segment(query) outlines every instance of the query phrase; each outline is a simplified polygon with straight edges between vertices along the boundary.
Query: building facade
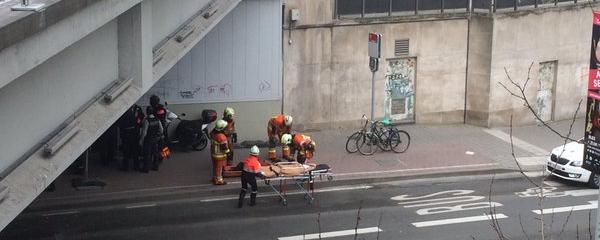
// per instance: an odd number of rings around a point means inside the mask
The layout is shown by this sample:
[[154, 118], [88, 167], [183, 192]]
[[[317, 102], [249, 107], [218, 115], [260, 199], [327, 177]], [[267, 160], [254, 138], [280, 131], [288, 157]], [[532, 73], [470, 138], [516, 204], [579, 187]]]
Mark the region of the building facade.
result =
[[[524, 84], [530, 66], [530, 82], [525, 92], [533, 107], [544, 120], [564, 120], [572, 117], [579, 101], [585, 97], [587, 66], [589, 60], [591, 12], [587, 3], [543, 1], [527, 3], [520, 1], [516, 6], [500, 1], [493, 7], [483, 1], [420, 1], [420, 6], [401, 4], [393, 0], [370, 1], [354, 0], [286, 0], [283, 33], [283, 111], [294, 115], [303, 128], [327, 128], [357, 125], [361, 116], [370, 112], [371, 100], [371, 73], [368, 66], [367, 37], [371, 31], [383, 34], [379, 71], [375, 75], [375, 117], [381, 118], [387, 117], [400, 122], [412, 122], [420, 124], [443, 124], [464, 123], [482, 126], [507, 126], [512, 115], [516, 124], [532, 124], [536, 121], [521, 100], [511, 96], [499, 83], [509, 84], [505, 69], [513, 80]], [[443, 11], [439, 3], [449, 3]], [[295, 20], [291, 20], [290, 12], [296, 12]]]

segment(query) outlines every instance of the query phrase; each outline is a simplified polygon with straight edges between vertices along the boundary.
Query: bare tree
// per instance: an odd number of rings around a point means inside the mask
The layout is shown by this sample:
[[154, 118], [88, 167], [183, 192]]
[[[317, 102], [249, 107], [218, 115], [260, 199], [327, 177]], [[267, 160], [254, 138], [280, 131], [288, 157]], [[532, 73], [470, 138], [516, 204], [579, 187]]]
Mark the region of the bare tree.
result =
[[[548, 122], [542, 119], [528, 98], [526, 92], [531, 79], [531, 70], [534, 63], [532, 62], [529, 66], [526, 78], [522, 84], [513, 79], [505, 67], [504, 70], [508, 81], [508, 85], [501, 82], [497, 82], [503, 88], [512, 96], [520, 100], [537, 121], [544, 127], [564, 140], [562, 150], [558, 157], [561, 157], [565, 150], [564, 146], [570, 141], [575, 141], [571, 136], [574, 123], [580, 110], [583, 99], [580, 100], [576, 109], [572, 117], [568, 132], [565, 134], [561, 133], [548, 124]], [[513, 116], [511, 115], [509, 128], [511, 156], [517, 167], [520, 174], [533, 186], [538, 190], [538, 208], [540, 212], [540, 217], [535, 220], [539, 220], [539, 230], [542, 240], [546, 240], [546, 231], [550, 230], [550, 239], [552, 239], [552, 234], [551, 230], [554, 223], [554, 213], [552, 213], [550, 227], [548, 230], [545, 222], [543, 205], [546, 196], [544, 194], [544, 183], [551, 174], [545, 174], [545, 169], [542, 169], [542, 176], [538, 182], [526, 174], [522, 167], [517, 159], [514, 148], [513, 135]], [[491, 225], [493, 229], [498, 235], [498, 239], [503, 240], [508, 238], [503, 234], [499, 222], [492, 216], [495, 216], [495, 207], [493, 207], [490, 199], [490, 207]], [[562, 234], [566, 226], [570, 219], [571, 214], [569, 214], [564, 223], [561, 230], [558, 235], [558, 239]], [[523, 226], [521, 216], [519, 216], [519, 220], [523, 232], [528, 239], [530, 239]], [[490, 186], [489, 198], [491, 199], [492, 193], [492, 187], [494, 179], [493, 177]], [[591, 236], [591, 228], [590, 230], [590, 238]], [[576, 237], [579, 237], [578, 232]]]

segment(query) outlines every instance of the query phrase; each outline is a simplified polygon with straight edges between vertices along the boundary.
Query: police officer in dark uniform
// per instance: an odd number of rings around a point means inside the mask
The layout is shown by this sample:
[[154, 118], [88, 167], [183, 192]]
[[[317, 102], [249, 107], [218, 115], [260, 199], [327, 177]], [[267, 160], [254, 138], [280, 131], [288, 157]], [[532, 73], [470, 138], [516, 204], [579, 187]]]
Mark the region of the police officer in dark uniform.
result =
[[123, 115], [119, 120], [119, 124], [120, 134], [122, 141], [122, 146], [123, 158], [121, 170], [128, 171], [131, 160], [132, 161], [134, 170], [140, 170], [140, 164], [139, 157], [141, 150], [138, 144], [140, 136], [140, 132], [145, 116], [140, 106], [133, 104]]
[[142, 125], [141, 131], [141, 135], [139, 145], [141, 145], [143, 149], [143, 155], [144, 159], [142, 172], [148, 173], [152, 163], [152, 170], [158, 170], [159, 165], [161, 160], [159, 154], [159, 145], [163, 136], [163, 128], [161, 123], [159, 119], [153, 114], [153, 109], [150, 105], [146, 110], [147, 116]]

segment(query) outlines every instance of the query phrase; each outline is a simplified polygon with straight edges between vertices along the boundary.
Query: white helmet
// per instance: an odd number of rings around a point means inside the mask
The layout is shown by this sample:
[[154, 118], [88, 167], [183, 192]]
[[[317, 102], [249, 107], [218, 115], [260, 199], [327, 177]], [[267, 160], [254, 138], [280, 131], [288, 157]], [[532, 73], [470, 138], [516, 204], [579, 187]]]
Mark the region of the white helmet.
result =
[[224, 120], [220, 119], [222, 120], [218, 120], [215, 125], [215, 130], [220, 131], [224, 129], [227, 125], [228, 123]]
[[255, 145], [253, 146], [252, 146], [250, 150], [250, 154], [253, 155], [258, 156], [260, 152], [259, 148]]
[[292, 135], [290, 134], [283, 134], [281, 138], [281, 143], [285, 145], [287, 145], [291, 144], [292, 140]]
[[226, 107], [228, 108], [225, 108], [224, 112], [224, 116], [226, 117], [231, 116], [233, 116], [235, 113], [234, 109], [230, 107]]
[[293, 117], [289, 115], [285, 115], [284, 122], [285, 125], [287, 126], [291, 126], [293, 121]]

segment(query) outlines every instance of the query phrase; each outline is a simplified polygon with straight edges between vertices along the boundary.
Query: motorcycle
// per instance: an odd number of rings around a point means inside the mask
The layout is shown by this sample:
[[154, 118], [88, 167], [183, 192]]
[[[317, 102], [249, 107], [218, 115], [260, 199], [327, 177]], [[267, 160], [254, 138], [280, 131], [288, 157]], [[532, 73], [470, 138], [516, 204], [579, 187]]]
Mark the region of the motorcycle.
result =
[[[178, 121], [174, 134], [170, 135], [174, 137], [172, 137], [169, 142], [172, 144], [178, 144], [181, 148], [186, 150], [190, 147], [196, 151], [202, 151], [208, 145], [209, 137], [208, 129], [208, 125], [216, 120], [216, 112], [213, 110], [203, 110], [201, 118], [193, 120], [182, 119], [178, 117], [174, 120]], [[180, 115], [185, 116], [185, 113]]]

